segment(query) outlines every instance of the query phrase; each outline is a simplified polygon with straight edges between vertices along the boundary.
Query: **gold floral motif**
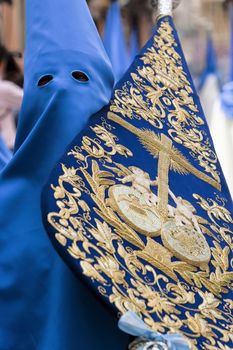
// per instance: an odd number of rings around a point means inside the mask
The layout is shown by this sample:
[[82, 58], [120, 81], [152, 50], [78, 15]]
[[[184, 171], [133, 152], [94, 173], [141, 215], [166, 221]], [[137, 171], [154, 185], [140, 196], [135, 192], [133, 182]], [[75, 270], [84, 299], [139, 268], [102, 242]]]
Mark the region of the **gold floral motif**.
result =
[[179, 282], [176, 285], [172, 283], [168, 283], [166, 287], [169, 293], [170, 291], [171, 293], [170, 299], [171, 297], [173, 302], [173, 303], [181, 305], [184, 304], [188, 303], [191, 304], [195, 304], [195, 295], [193, 291], [189, 290], [187, 290], [183, 284]]
[[107, 276], [112, 280], [114, 284], [121, 285], [125, 285], [126, 288], [128, 285], [125, 280], [125, 273], [124, 271], [120, 269], [120, 265], [119, 264], [114, 257], [108, 256], [103, 256], [98, 258], [97, 259], [97, 263], [94, 267], [99, 271], [100, 271]]
[[[216, 169], [217, 158], [206, 135], [198, 128], [204, 123], [194, 102], [192, 88], [183, 69], [180, 56], [176, 51], [172, 27], [165, 21], [161, 26], [153, 47], [146, 52], [142, 59], [146, 66], [132, 75], [133, 83], [128, 82], [121, 91], [117, 91], [112, 104], [111, 112], [128, 123], [132, 119], [145, 119], [151, 126], [162, 130], [166, 117], [169, 124], [168, 135], [161, 134], [156, 140], [156, 156], [164, 159], [159, 166], [156, 177], [152, 178], [141, 168], [119, 164], [114, 159], [115, 154], [133, 160], [133, 151], [121, 144], [114, 132], [114, 127], [108, 125], [106, 120], [102, 120], [102, 124], [90, 128], [95, 137], [83, 137], [79, 146], [73, 148], [67, 155], [77, 160], [77, 168], [62, 166], [62, 174], [55, 185], [51, 185], [58, 209], [48, 215], [48, 221], [54, 228], [56, 233], [55, 237], [80, 266], [84, 275], [92, 280], [99, 292], [122, 313], [131, 310], [139, 314], [152, 329], [162, 332], [180, 332], [189, 340], [193, 350], [199, 350], [198, 345], [201, 337], [201, 349], [216, 350], [230, 350], [226, 344], [231, 338], [231, 330], [229, 325], [233, 323], [232, 302], [224, 296], [229, 290], [232, 279], [230, 269], [232, 262], [230, 247], [232, 242], [231, 233], [232, 222], [231, 213], [226, 209], [224, 198], [204, 199], [198, 194], [193, 194], [195, 204], [175, 195], [170, 189], [168, 176], [161, 180], [162, 172], [176, 169], [182, 175], [195, 168], [195, 175], [201, 181], [205, 181], [213, 187], [220, 189], [219, 176]], [[148, 207], [154, 213], [159, 206], [158, 215], [162, 227], [167, 219], [174, 221], [178, 227], [192, 227], [193, 231], [211, 239], [210, 259], [200, 267], [176, 257], [173, 251], [163, 245], [160, 228], [150, 236], [132, 224], [132, 219], [126, 220], [122, 217], [119, 207], [119, 199], [114, 205], [110, 194], [117, 186], [126, 189], [120, 200], [127, 201], [133, 213], [147, 215]], [[178, 143], [189, 149], [202, 171], [196, 169], [193, 165], [184, 167], [188, 162], [179, 152], [174, 159], [173, 148], [174, 143]], [[140, 90], [145, 90], [147, 98], [142, 100]], [[208, 220], [200, 217], [204, 210]], [[137, 200], [132, 188], [139, 193]], [[141, 175], [145, 180], [136, 181]], [[159, 198], [162, 205], [158, 206]]]
[[[206, 173], [210, 173], [214, 180], [220, 184], [220, 180], [219, 175], [216, 169], [217, 157], [213, 150], [209, 137], [201, 128], [204, 124], [204, 120], [200, 116], [201, 112], [195, 103], [193, 98], [194, 92], [186, 73], [185, 73], [181, 57], [176, 48], [176, 44], [171, 25], [165, 19], [159, 29], [159, 34], [155, 37], [153, 46], [145, 52], [141, 59], [143, 63], [143, 67], [137, 69], [137, 72], [131, 74], [132, 82], [126, 82], [122, 89], [116, 90], [111, 106], [111, 111], [124, 118], [135, 119], [143, 119], [155, 128], [162, 129], [165, 121], [169, 123], [169, 128], [168, 132], [171, 138], [177, 143], [182, 145], [190, 150], [190, 155], [196, 159], [196, 160]], [[143, 99], [142, 94], [146, 97]]]
[[95, 280], [103, 284], [105, 284], [107, 281], [103, 278], [102, 274], [97, 271], [89, 261], [85, 261], [83, 259], [80, 263], [82, 270], [84, 275], [91, 278], [93, 280]]
[[[216, 343], [215, 329], [208, 319], [215, 323], [217, 319], [225, 321], [227, 316], [219, 309], [220, 301], [213, 293], [217, 294], [225, 292], [228, 284], [229, 250], [220, 246], [216, 240], [213, 250], [211, 263], [215, 268], [215, 272], [201, 271], [184, 262], [173, 261], [172, 253], [160, 244], [148, 237], [145, 245], [140, 239], [136, 232], [122, 222], [112, 209], [106, 197], [107, 189], [115, 185], [110, 168], [120, 176], [128, 180], [133, 173], [133, 169], [127, 169], [114, 162], [105, 165], [107, 171], [101, 170], [95, 161], [91, 161], [91, 169], [88, 170], [86, 160], [89, 155], [89, 150], [85, 148], [86, 154], [83, 159], [83, 166], [78, 169], [62, 167], [64, 174], [59, 177], [59, 186], [52, 186], [59, 210], [59, 213], [49, 213], [49, 221], [56, 228], [58, 241], [64, 246], [69, 240], [73, 243], [67, 248], [70, 255], [79, 261], [84, 274], [100, 285], [108, 285], [109, 278], [113, 284], [112, 291], [109, 295], [109, 299], [122, 313], [129, 309], [143, 315], [146, 323], [155, 329], [164, 332], [171, 331], [179, 331], [188, 336], [182, 329], [185, 324], [195, 335], [192, 341], [193, 349], [196, 349], [195, 337], [203, 336], [214, 344]], [[221, 218], [228, 222], [232, 221], [229, 213], [215, 203], [215, 210], [218, 214], [213, 215], [210, 208], [209, 218], [216, 224], [216, 218]], [[99, 217], [93, 226], [90, 221], [91, 209], [82, 197], [81, 193], [89, 193], [96, 206], [94, 210]], [[195, 285], [202, 301], [195, 309], [196, 294], [179, 282], [181, 276], [188, 284]], [[123, 237], [137, 247], [134, 251], [127, 252], [123, 246], [120, 237]], [[103, 158], [107, 160], [112, 149], [99, 143], [99, 147], [103, 147]], [[90, 187], [92, 192], [85, 186], [78, 173], [82, 173]], [[157, 323], [152, 320], [151, 313], [156, 313], [161, 322]], [[187, 310], [185, 314], [186, 318], [178, 319], [176, 315], [180, 317], [182, 308]], [[126, 273], [131, 275], [130, 283], [131, 288], [125, 278]], [[210, 291], [204, 293], [198, 289], [204, 286]], [[72, 185], [73, 191], [67, 190], [65, 183]], [[163, 272], [164, 276], [157, 275], [155, 268]], [[202, 199], [202, 207], [209, 208]], [[193, 309], [187, 308], [186, 304], [193, 305]], [[150, 275], [150, 279], [145, 281], [145, 275]], [[95, 249], [95, 257], [90, 253]], [[194, 311], [194, 316], [190, 313], [189, 309]], [[166, 283], [166, 290], [161, 286]], [[200, 201], [198, 195], [193, 196]], [[96, 245], [91, 243], [94, 238]], [[174, 281], [168, 283], [168, 278]]]
[[203, 300], [202, 305], [201, 303], [198, 307], [201, 313], [205, 318], [209, 318], [213, 320], [215, 323], [217, 319], [219, 319], [224, 320], [225, 318], [224, 317], [218, 309], [218, 305], [219, 306], [221, 302], [211, 293], [207, 292], [198, 291], [199, 294]]
[[113, 245], [113, 240], [118, 238], [117, 235], [113, 234], [111, 229], [107, 224], [106, 222], [101, 222], [97, 219], [95, 219], [96, 226], [96, 230], [95, 228], [90, 228], [89, 231], [91, 234], [96, 240], [98, 242], [97, 245], [103, 248], [109, 252], [110, 253], [114, 253], [115, 251], [115, 249]]
[[217, 342], [217, 346], [216, 343], [213, 347], [213, 345], [206, 344], [206, 349], [209, 350], [217, 350], [215, 349], [224, 350], [231, 350], [233, 349], [226, 345], [221, 344], [223, 343]]
[[186, 312], [186, 321], [185, 321], [191, 331], [195, 334], [199, 336], [201, 336], [208, 339], [212, 344], [215, 344], [214, 336], [215, 338], [216, 336], [213, 332], [210, 325], [208, 323], [201, 315], [196, 313], [193, 317], [189, 312]]
[[[195, 337], [202, 336], [209, 340], [211, 344], [216, 342], [215, 330], [213, 326], [217, 319], [225, 321], [228, 316], [222, 312], [220, 300], [215, 296], [227, 291], [228, 284], [229, 250], [220, 246], [216, 240], [212, 249], [212, 256], [211, 263], [215, 268], [215, 272], [201, 271], [197, 268], [181, 261], [173, 261], [173, 254], [159, 243], [148, 237], [146, 245], [142, 242], [136, 232], [122, 222], [112, 209], [106, 195], [108, 189], [115, 185], [110, 168], [126, 181], [131, 181], [134, 168], [127, 169], [114, 162], [105, 165], [107, 171], [101, 170], [97, 162], [91, 161], [91, 170], [84, 166], [74, 171], [74, 168], [68, 169], [63, 165], [64, 175], [59, 176], [59, 186], [53, 186], [59, 212], [49, 214], [49, 221], [57, 230], [57, 239], [63, 246], [67, 244], [70, 255], [79, 261], [84, 274], [100, 285], [105, 286], [110, 279], [114, 283], [108, 298], [122, 313], [129, 309], [143, 315], [145, 322], [156, 330], [164, 332], [170, 331], [174, 332], [179, 331], [188, 336], [182, 329], [185, 324], [195, 336], [192, 340], [192, 348], [196, 349]], [[196, 309], [195, 306], [197, 299], [196, 293], [180, 281], [180, 277], [189, 284], [196, 286], [201, 301]], [[91, 209], [82, 197], [81, 193], [89, 193], [97, 207]], [[121, 241], [121, 237], [130, 242], [136, 247], [133, 251], [124, 249]], [[90, 217], [92, 209], [99, 216], [95, 220], [95, 226], [91, 224]], [[219, 207], [220, 212], [226, 213], [220, 217], [231, 222], [230, 214]], [[91, 189], [91, 191], [85, 186], [78, 173], [82, 173]], [[106, 144], [103, 148], [103, 158], [108, 159], [108, 153], [112, 149], [106, 150]], [[151, 316], [152, 313], [156, 313], [160, 323], [155, 323]], [[73, 185], [73, 191], [66, 191], [66, 183]], [[130, 282], [125, 280], [126, 273], [131, 275]], [[181, 318], [181, 309], [184, 309], [186, 318]], [[155, 272], [155, 268], [161, 271], [165, 275], [159, 275]], [[209, 292], [203, 292], [199, 290], [203, 285]], [[84, 157], [84, 165], [89, 154], [87, 150]], [[143, 276], [151, 276], [147, 281]], [[196, 199], [200, 200], [199, 196], [193, 195]], [[209, 216], [215, 221], [216, 216]], [[185, 305], [194, 305], [190, 308]], [[169, 282], [169, 277], [174, 282]], [[95, 249], [95, 255], [91, 254]], [[68, 245], [69, 240], [73, 243]], [[166, 288], [162, 287], [165, 282]], [[96, 243], [92, 243], [93, 238]], [[212, 321], [213, 325], [207, 321]], [[78, 203], [82, 203], [81, 207]]]

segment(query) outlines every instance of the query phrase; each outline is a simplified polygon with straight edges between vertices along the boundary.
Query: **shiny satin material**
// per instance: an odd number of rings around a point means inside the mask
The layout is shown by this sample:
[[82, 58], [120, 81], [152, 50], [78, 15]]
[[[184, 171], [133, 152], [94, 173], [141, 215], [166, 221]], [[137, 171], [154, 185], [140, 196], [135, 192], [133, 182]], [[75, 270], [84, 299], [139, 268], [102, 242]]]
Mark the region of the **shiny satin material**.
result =
[[229, 78], [231, 82], [233, 79], [233, 4], [231, 3], [229, 3], [230, 11], [230, 54], [229, 52], [230, 60], [230, 76]]
[[[142, 320], [137, 314], [131, 311], [128, 311], [121, 317], [118, 323], [118, 327], [124, 332], [133, 336], [143, 338], [146, 340], [154, 342], [154, 343], [159, 342], [163, 342], [167, 344], [169, 350], [189, 350], [189, 346], [186, 341], [184, 337], [179, 334], [173, 334], [163, 335], [150, 329]], [[144, 350], [140, 348], [139, 348], [138, 350]]]
[[[114, 349], [123, 349], [128, 340], [117, 329], [114, 319], [78, 280], [76, 280], [54, 251], [42, 226], [40, 210], [40, 201], [41, 189], [56, 161], [72, 139], [84, 127], [90, 115], [107, 103], [110, 96], [113, 83], [112, 71], [85, 0], [27, 0], [26, 5], [27, 22], [26, 27], [25, 78], [25, 94], [20, 115], [15, 154], [0, 176], [0, 315], [0, 350], [75, 350], [79, 349], [88, 350], [93, 348], [101, 350], [109, 348]], [[85, 73], [89, 78], [89, 82], [79, 82], [72, 77], [72, 72], [77, 70]], [[53, 81], [42, 87], [37, 86], [39, 79], [47, 74], [52, 75]]]
[[221, 105], [224, 112], [227, 118], [232, 119], [233, 119], [233, 82], [231, 82], [226, 84], [225, 84], [222, 89], [221, 96], [220, 94]]
[[232, 203], [226, 183], [213, 147], [211, 136], [194, 86], [192, 81], [172, 18], [167, 16], [159, 19], [153, 35], [114, 90], [110, 103], [90, 119], [87, 127], [73, 140], [53, 171], [44, 189], [42, 210], [46, 229], [55, 248], [76, 274], [84, 279], [103, 301], [114, 309], [117, 316], [131, 310], [137, 313], [150, 328], [163, 334], [178, 333], [187, 337], [193, 349], [230, 348], [231, 341], [229, 331], [231, 324], [231, 315], [224, 317], [232, 298], [230, 279], [232, 275], [232, 261], [230, 234], [232, 230]]
[[207, 39], [206, 59], [206, 64], [204, 69], [200, 77], [199, 82], [199, 87], [198, 85], [199, 90], [203, 89], [204, 85], [205, 85], [207, 80], [210, 75], [216, 75], [216, 77], [219, 81], [219, 74], [217, 64], [217, 57], [213, 41], [212, 37], [209, 35]]
[[2, 138], [1, 136], [0, 139], [0, 172], [10, 160], [12, 156], [12, 154], [5, 144], [5, 143]]
[[122, 22], [120, 6], [118, 1], [114, 1], [110, 6], [107, 16], [106, 20], [104, 36], [103, 40], [105, 48], [111, 61], [116, 82], [121, 78], [129, 66], [131, 62], [130, 61], [130, 57], [126, 43], [123, 24]]

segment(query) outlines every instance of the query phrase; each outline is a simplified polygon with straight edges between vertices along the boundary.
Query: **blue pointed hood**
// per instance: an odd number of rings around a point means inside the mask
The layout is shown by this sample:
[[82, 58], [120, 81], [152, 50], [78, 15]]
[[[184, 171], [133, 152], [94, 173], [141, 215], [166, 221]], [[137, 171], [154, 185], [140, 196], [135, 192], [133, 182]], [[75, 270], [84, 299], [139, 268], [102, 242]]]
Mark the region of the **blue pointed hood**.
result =
[[[40, 61], [40, 54], [46, 54], [50, 52], [56, 52], [60, 50], [72, 50], [100, 57], [107, 62], [105, 52], [102, 47], [101, 40], [99, 36], [95, 25], [92, 19], [85, 0], [69, 0], [69, 3], [65, 0], [47, 1], [46, 0], [36, 1], [32, 0], [26, 4], [26, 18], [27, 22], [26, 35], [26, 56], [27, 64], [34, 59]], [[30, 68], [28, 65], [26, 68]]]
[[113, 70], [115, 76], [115, 80], [118, 81], [122, 76], [125, 72], [129, 66], [130, 62], [130, 58], [128, 50], [126, 43], [120, 8], [118, 1], [114, 1], [111, 5], [108, 12], [106, 20], [104, 36], [103, 40], [105, 48], [112, 64]]
[[202, 73], [200, 79], [199, 89], [202, 89], [205, 83], [208, 76], [214, 74], [218, 76], [217, 59], [216, 53], [212, 37], [209, 35], [208, 34], [207, 41], [206, 60], [204, 71]]
[[207, 41], [207, 52], [206, 59], [207, 63], [206, 67], [209, 73], [216, 73], [217, 71], [217, 63], [216, 52], [214, 46], [213, 40], [209, 34]]
[[[0, 175], [0, 225], [1, 229], [0, 242], [0, 311], [4, 317], [0, 317], [0, 349], [8, 349], [27, 350], [74, 349], [85, 340], [86, 348], [91, 349], [95, 338], [96, 349], [111, 347], [110, 336], [118, 338], [118, 332], [112, 335], [113, 322], [107, 312], [99, 307], [96, 300], [92, 296], [88, 296], [88, 306], [84, 307], [88, 291], [78, 283], [53, 250], [42, 225], [40, 207], [41, 189], [56, 161], [74, 137], [86, 124], [90, 116], [109, 101], [113, 84], [113, 78], [111, 66], [89, 11], [85, 0], [26, 0], [27, 19], [26, 24], [25, 81], [25, 93], [19, 120], [15, 154]], [[96, 318], [101, 313], [101, 322], [97, 324]], [[99, 309], [95, 318], [94, 311]], [[104, 323], [107, 329], [101, 329]], [[94, 336], [89, 338], [89, 332]]]
[[[62, 90], [63, 97], [67, 90], [72, 91], [76, 96], [76, 120], [80, 119], [80, 122], [84, 122], [85, 116], [81, 117], [77, 115], [81, 106], [80, 102], [81, 100], [85, 111], [88, 111], [87, 115], [98, 109], [107, 102], [111, 92], [112, 84], [112, 74], [109, 62], [94, 23], [91, 17], [85, 0], [70, 0], [68, 4], [66, 0], [58, 0], [54, 6], [54, 1], [40, 0], [37, 1], [33, 0], [26, 3], [26, 39], [25, 62], [25, 95], [16, 141], [16, 150], [20, 147], [33, 128], [40, 118], [45, 106], [49, 106], [52, 99], [60, 100], [59, 96], [54, 93]], [[72, 71], [83, 71], [89, 78], [88, 84], [79, 84], [73, 80], [71, 75]], [[46, 75], [50, 75], [53, 79], [49, 87], [45, 87], [39, 90], [37, 86], [39, 79]], [[73, 132], [78, 131], [73, 124]], [[88, 110], [87, 106], [93, 106]]]

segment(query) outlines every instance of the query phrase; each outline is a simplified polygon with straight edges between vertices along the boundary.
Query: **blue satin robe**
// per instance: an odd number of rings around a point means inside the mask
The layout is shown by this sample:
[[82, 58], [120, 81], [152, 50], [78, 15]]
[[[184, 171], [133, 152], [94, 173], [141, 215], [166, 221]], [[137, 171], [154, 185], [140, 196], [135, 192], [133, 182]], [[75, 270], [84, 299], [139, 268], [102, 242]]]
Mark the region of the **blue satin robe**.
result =
[[[71, 140], [86, 124], [90, 116], [108, 102], [113, 84], [113, 78], [111, 68], [94, 24], [92, 20], [85, 0], [26, 0], [27, 25], [26, 30], [25, 74], [25, 94], [19, 120], [15, 154], [0, 175], [0, 343], [0, 350], [81, 350], [125, 349], [129, 339], [117, 329], [117, 321], [114, 317], [69, 270], [55, 252], [42, 225], [40, 209], [40, 199], [42, 187], [55, 163]], [[82, 71], [90, 78], [88, 82], [76, 81], [72, 75], [72, 71]], [[46, 85], [39, 87], [38, 82], [46, 75], [52, 76], [52, 80]]]

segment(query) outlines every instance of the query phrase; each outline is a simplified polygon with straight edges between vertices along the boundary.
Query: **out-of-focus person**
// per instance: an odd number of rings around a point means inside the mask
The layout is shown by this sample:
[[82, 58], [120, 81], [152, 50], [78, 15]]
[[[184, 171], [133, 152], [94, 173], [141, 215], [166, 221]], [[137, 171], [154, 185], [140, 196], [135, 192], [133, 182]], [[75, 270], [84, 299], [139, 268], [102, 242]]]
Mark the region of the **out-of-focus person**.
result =
[[233, 178], [232, 174], [233, 166], [233, 159], [232, 155], [233, 151], [233, 81], [225, 84], [222, 89], [219, 99], [217, 99], [214, 105], [212, 119], [211, 118], [210, 128], [214, 142], [216, 151], [230, 191], [233, 199]]
[[16, 132], [16, 128], [15, 117], [21, 105], [23, 94], [23, 75], [21, 70], [15, 59], [14, 54], [8, 51], [4, 46], [0, 44], [0, 135], [6, 144], [8, 148], [12, 150], [14, 146]]

